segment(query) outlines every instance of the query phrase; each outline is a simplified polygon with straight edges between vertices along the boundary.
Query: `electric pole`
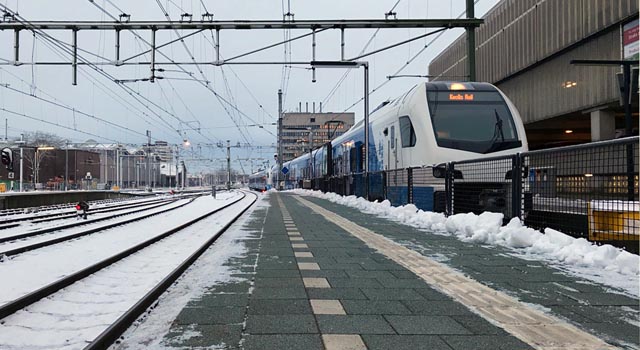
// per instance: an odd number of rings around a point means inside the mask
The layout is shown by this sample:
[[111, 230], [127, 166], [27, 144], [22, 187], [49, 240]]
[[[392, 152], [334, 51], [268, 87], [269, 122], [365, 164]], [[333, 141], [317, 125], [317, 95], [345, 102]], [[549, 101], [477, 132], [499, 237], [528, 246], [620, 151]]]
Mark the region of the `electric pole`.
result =
[[230, 165], [231, 161], [230, 154], [230, 140], [227, 140], [227, 170], [228, 176], [227, 189], [230, 190], [231, 188], [231, 170]]
[[150, 160], [151, 140], [151, 137], [150, 130], [146, 130], [147, 142], [147, 185], [146, 187], [150, 189], [151, 187], [150, 182], [151, 184], [151, 179]]
[[283, 122], [282, 117], [282, 91], [280, 88], [278, 91], [278, 149], [277, 156], [278, 168], [276, 178], [277, 182], [276, 187], [278, 190], [282, 190], [281, 185], [280, 177], [282, 172], [282, 159], [283, 155], [282, 134], [282, 126]]

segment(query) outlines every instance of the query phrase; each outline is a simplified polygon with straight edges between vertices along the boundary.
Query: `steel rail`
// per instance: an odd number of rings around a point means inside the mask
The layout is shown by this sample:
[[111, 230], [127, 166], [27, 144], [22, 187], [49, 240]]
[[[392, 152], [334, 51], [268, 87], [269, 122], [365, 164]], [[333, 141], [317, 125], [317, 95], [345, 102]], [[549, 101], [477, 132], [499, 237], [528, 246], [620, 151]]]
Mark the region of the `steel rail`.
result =
[[[12, 236], [4, 237], [0, 238], [0, 243], [2, 243], [35, 236], [56, 231], [73, 227], [80, 226], [107, 220], [122, 216], [138, 213], [147, 210], [156, 208], [170, 203], [161, 203], [161, 204], [148, 208], [140, 209], [124, 213], [112, 215], [110, 216], [88, 220], [83, 220], [79, 222], [75, 222], [67, 224], [31, 231], [16, 235]], [[116, 224], [111, 224], [102, 227], [112, 227]], [[125, 221], [120, 223], [126, 223], [130, 221]]]
[[[3, 223], [11, 223], [24, 221], [37, 220], [57, 216], [61, 216], [73, 213], [76, 211], [72, 209], [72, 210], [62, 212], [39, 215], [3, 220]], [[111, 206], [107, 206], [95, 209], [93, 212], [103, 209], [111, 208], [124, 207], [133, 203], [119, 203]], [[148, 203], [155, 203], [163, 199], [155, 199], [145, 202]], [[4, 226], [0, 226], [0, 229], [4, 228]], [[68, 205], [72, 207], [74, 205], [70, 204]]]
[[44, 298], [49, 296], [70, 285], [95, 273], [100, 270], [121, 260], [189, 226], [237, 203], [247, 195], [245, 194], [240, 198], [208, 213], [189, 221], [152, 238], [138, 244], [112, 256], [83, 269], [75, 272], [47, 285], [0, 306], [0, 320]]
[[93, 341], [83, 349], [88, 350], [106, 349], [116, 341], [138, 318], [151, 305], [208, 249], [211, 245], [257, 201], [258, 197], [255, 193], [248, 192], [255, 197], [253, 201], [223, 227], [220, 229], [197, 250], [160, 282], [140, 300], [122, 315], [110, 326], [93, 340]]
[[[97, 208], [89, 211], [87, 214], [89, 216], [96, 214], [104, 213], [135, 208], [144, 206], [148, 206], [159, 203], [170, 202], [174, 202], [177, 198], [164, 198], [162, 199], [154, 200], [142, 203], [129, 203], [129, 205], [121, 204], [117, 206], [101, 208]], [[30, 222], [32, 223], [37, 223], [48, 222], [63, 219], [77, 217], [77, 210], [74, 214], [74, 212], [56, 217], [47, 218], [41, 219], [37, 219]]]

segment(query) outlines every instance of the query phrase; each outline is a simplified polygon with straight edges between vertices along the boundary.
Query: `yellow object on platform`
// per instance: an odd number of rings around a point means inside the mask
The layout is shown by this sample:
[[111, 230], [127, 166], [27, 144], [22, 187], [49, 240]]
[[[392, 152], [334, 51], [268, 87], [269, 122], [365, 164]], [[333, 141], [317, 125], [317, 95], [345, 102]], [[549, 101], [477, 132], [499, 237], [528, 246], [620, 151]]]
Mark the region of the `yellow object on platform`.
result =
[[2, 193], [6, 192], [6, 184], [4, 183], [0, 183], [0, 193]]
[[638, 202], [606, 202], [592, 202], [588, 204], [589, 235], [589, 239], [594, 241], [615, 240], [629, 240], [636, 241], [640, 240], [640, 212], [637, 211]]
[[118, 186], [113, 186], [112, 189], [114, 191], [119, 191], [120, 189], [120, 187]]

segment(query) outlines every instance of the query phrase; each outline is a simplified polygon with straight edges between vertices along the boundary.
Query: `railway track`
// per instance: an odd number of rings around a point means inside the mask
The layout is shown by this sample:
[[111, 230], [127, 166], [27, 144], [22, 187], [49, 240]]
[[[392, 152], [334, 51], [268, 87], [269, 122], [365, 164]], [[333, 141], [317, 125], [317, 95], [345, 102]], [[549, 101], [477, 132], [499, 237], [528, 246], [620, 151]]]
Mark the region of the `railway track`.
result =
[[[30, 338], [23, 333], [28, 330], [38, 333], [44, 328], [36, 322], [56, 314], [64, 320], [63, 330], [53, 330], [47, 336], [50, 347], [97, 349], [107, 348], [222, 234], [257, 200], [256, 194], [244, 193], [242, 195], [218, 208], [205, 212], [151, 238], [110, 257], [59, 279], [47, 285], [0, 306], [0, 315], [2, 327], [5, 332], [0, 332], [0, 348], [14, 348], [29, 347], [22, 342]], [[119, 306], [117, 312], [110, 310], [88, 316], [85, 311], [104, 307], [114, 295], [118, 295], [114, 303]], [[61, 309], [60, 305], [67, 303], [79, 294], [90, 295], [92, 300], [81, 300], [82, 305]], [[77, 337], [70, 337], [69, 329], [76, 315]], [[19, 340], [10, 334], [14, 329], [24, 337]], [[124, 277], [113, 277], [132, 275], [130, 286]], [[119, 299], [120, 294], [128, 296], [126, 303]], [[58, 340], [49, 339], [57, 333]], [[217, 220], [203, 221], [215, 216]], [[212, 226], [216, 226], [214, 232], [210, 232]], [[141, 266], [145, 266], [146, 270], [142, 271]]]
[[[21, 216], [14, 218], [6, 217], [1, 221], [0, 230], [7, 228], [15, 227], [24, 222], [31, 222], [36, 223], [41, 222], [52, 221], [76, 216], [75, 204], [70, 203], [63, 206], [57, 206], [49, 210], [71, 209], [47, 214], [38, 214], [26, 216]], [[150, 200], [146, 198], [142, 200], [134, 201], [128, 201], [128, 203], [120, 203], [96, 208], [95, 205], [102, 204], [104, 203], [89, 202], [89, 204], [95, 208], [88, 212], [88, 215], [90, 215], [123, 209], [138, 206], [146, 205], [183, 197], [182, 195], [178, 197], [170, 197]], [[187, 196], [197, 195], [195, 193], [186, 195]]]
[[180, 200], [175, 199], [151, 206], [102, 218], [85, 221], [81, 221], [64, 225], [52, 227], [0, 238], [0, 243], [13, 242], [35, 237], [49, 233], [56, 232], [60, 233], [55, 238], [49, 239], [33, 243], [21, 244], [22, 242], [16, 242], [15, 247], [6, 248], [4, 247], [0, 248], [0, 256], [12, 256], [67, 241], [92, 234], [100, 232], [116, 227], [139, 221], [183, 207], [192, 202], [198, 197], [193, 197], [187, 202], [162, 210], [156, 211], [143, 215], [110, 223], [79, 232], [67, 234], [62, 230], [113, 219], [119, 217], [126, 216], [160, 208]]

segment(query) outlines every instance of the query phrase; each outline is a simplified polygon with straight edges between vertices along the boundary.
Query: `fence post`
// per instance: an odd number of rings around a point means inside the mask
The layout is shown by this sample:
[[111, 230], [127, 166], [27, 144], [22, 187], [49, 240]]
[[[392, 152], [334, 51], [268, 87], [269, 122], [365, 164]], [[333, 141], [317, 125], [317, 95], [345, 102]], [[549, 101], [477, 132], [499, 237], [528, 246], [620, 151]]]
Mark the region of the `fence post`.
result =
[[407, 190], [408, 188], [407, 197], [407, 202], [408, 204], [413, 203], [413, 173], [412, 168], [407, 168]]
[[445, 178], [446, 210], [445, 215], [450, 217], [453, 213], [453, 187], [454, 171], [455, 165], [454, 167], [454, 162], [447, 163], [445, 168], [446, 170]]
[[386, 171], [382, 171], [382, 192], [384, 199], [386, 199], [388, 198], [387, 193], [387, 173]]
[[520, 153], [513, 155], [512, 160], [512, 200], [511, 198], [512, 203], [511, 218], [516, 217], [521, 218], [521, 212], [522, 190], [522, 156]]

